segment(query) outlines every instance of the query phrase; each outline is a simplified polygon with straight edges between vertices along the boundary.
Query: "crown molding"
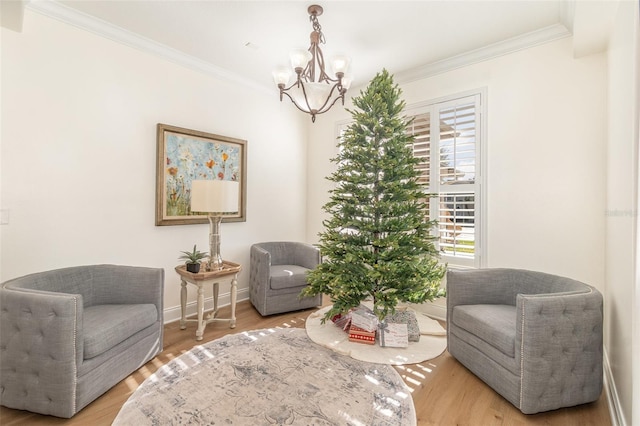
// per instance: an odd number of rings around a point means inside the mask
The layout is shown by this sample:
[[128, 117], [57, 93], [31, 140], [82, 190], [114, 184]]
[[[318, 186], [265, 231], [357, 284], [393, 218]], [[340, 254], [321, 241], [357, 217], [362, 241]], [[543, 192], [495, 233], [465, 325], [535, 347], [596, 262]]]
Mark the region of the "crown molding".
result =
[[265, 93], [273, 94], [273, 90], [269, 90], [268, 88], [249, 79], [244, 78], [226, 69], [219, 67], [195, 57], [127, 30], [115, 25], [52, 0], [33, 0], [25, 6], [30, 10], [109, 39], [139, 50], [159, 56], [171, 62], [197, 71]]
[[499, 42], [439, 61], [431, 63], [408, 70], [395, 73], [394, 77], [398, 83], [406, 83], [422, 79], [501, 56], [556, 40], [571, 36], [570, 32], [563, 24], [555, 24], [550, 26]]
[[[95, 17], [59, 3], [53, 0], [31, 0], [25, 7], [30, 10], [104, 37], [139, 50], [156, 55], [176, 64], [267, 94], [272, 94], [273, 90], [252, 80], [242, 77], [235, 73], [169, 47]], [[545, 43], [571, 36], [571, 32], [563, 24], [556, 24], [535, 31], [442, 60], [408, 70], [395, 73], [394, 77], [398, 83], [406, 83], [429, 77]]]

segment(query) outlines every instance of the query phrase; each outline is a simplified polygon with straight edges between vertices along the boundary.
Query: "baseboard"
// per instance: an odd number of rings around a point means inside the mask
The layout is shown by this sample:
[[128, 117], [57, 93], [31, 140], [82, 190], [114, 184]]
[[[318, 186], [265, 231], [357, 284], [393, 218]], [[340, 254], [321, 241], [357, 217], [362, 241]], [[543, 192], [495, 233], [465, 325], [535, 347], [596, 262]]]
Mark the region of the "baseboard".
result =
[[[181, 308], [180, 305], [164, 309], [164, 322], [165, 324], [180, 320], [181, 316]], [[230, 305], [230, 292], [220, 293], [218, 299], [218, 308], [225, 306]], [[196, 315], [197, 313], [197, 301], [187, 302], [186, 311], [187, 316]], [[236, 301], [239, 302], [249, 299], [249, 288], [237, 290], [237, 297]], [[213, 309], [213, 297], [205, 298], [204, 305], [205, 312]]]
[[623, 413], [621, 409], [621, 405], [615, 384], [615, 383], [608, 358], [606, 349], [605, 347], [603, 360], [604, 380], [604, 387], [607, 398], [612, 426], [627, 426], [627, 424]]

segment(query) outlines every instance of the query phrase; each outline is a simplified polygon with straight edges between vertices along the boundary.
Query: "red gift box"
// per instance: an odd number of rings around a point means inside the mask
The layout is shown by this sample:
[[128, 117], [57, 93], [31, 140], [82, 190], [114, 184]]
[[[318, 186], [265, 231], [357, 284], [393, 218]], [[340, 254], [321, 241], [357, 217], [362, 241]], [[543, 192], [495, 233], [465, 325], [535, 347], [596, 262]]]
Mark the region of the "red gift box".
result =
[[349, 341], [367, 344], [371, 345], [375, 344], [375, 340], [376, 332], [371, 330], [371, 332], [355, 326], [351, 325], [349, 332]]
[[336, 315], [331, 319], [334, 324], [342, 329], [343, 331], [348, 332], [351, 324], [351, 318], [350, 313], [344, 314], [346, 315], [338, 314]]

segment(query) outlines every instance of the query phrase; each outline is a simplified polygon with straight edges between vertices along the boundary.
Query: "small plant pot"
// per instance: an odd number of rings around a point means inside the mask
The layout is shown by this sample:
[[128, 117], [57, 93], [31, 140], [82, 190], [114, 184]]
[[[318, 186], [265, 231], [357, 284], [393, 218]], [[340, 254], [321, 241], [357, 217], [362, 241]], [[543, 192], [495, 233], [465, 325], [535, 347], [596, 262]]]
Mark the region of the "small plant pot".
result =
[[200, 267], [201, 267], [200, 263], [187, 263], [186, 266], [186, 270], [189, 272], [193, 273], [197, 273], [200, 271]]

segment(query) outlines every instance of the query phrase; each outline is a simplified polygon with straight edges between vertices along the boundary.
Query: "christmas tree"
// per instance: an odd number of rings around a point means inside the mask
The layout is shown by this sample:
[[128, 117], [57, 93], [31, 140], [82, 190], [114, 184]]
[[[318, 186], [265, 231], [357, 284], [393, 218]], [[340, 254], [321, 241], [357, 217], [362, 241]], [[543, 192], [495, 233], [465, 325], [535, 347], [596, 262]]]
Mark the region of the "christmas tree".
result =
[[319, 246], [324, 261], [308, 275], [309, 286], [303, 291], [303, 295], [328, 294], [333, 302], [323, 321], [340, 313], [344, 313], [368, 299], [373, 301], [375, 314], [381, 320], [394, 311], [399, 302], [421, 303], [443, 296], [444, 292], [439, 286], [447, 268], [438, 263], [438, 255], [431, 232], [436, 223], [428, 219], [427, 195], [418, 180], [419, 173], [414, 166], [420, 162], [412, 153], [413, 137], [406, 131], [410, 121], [401, 115], [406, 103], [400, 99], [401, 91], [387, 70], [377, 74], [360, 96], [352, 99], [357, 111], [351, 111], [353, 122], [344, 133], [338, 144], [339, 154], [330, 161], [337, 164], [336, 171], [326, 178], [336, 184], [330, 195], [330, 201], [322, 207], [331, 217], [324, 221], [325, 231], [321, 233]]

